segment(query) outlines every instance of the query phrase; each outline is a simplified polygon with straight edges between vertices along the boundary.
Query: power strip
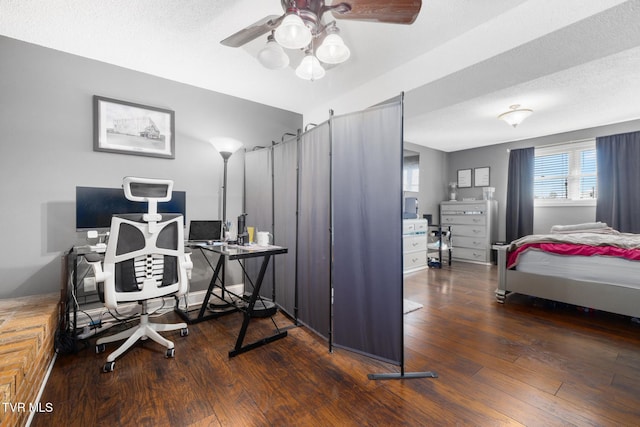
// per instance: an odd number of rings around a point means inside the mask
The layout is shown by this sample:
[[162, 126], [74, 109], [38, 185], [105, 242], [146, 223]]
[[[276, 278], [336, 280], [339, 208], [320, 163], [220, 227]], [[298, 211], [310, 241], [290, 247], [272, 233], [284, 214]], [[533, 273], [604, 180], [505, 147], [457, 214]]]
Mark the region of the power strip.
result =
[[84, 326], [83, 332], [77, 335], [77, 339], [85, 339], [89, 338], [110, 328], [116, 324], [115, 320], [114, 322], [102, 323], [95, 327], [91, 328], [88, 326]]

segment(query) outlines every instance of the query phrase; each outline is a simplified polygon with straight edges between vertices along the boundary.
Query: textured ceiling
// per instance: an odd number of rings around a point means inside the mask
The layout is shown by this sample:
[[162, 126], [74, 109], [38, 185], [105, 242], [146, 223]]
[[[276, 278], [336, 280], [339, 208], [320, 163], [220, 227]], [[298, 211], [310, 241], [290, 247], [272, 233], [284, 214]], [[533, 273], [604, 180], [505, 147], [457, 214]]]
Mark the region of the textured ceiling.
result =
[[[329, 108], [340, 114], [361, 109], [405, 92], [405, 140], [448, 152], [640, 118], [640, 0], [424, 0], [417, 22], [409, 26], [338, 20], [342, 36], [353, 52], [349, 61], [328, 71], [324, 79], [313, 82], [298, 80], [292, 68], [276, 71], [265, 70], [254, 57], [266, 40], [264, 36], [238, 49], [221, 46], [219, 41], [264, 17], [283, 13], [278, 0], [106, 0], [0, 0], [0, 31], [2, 35], [304, 114], [305, 123], [327, 120]], [[515, 130], [495, 118], [515, 103], [534, 110], [534, 114]]]

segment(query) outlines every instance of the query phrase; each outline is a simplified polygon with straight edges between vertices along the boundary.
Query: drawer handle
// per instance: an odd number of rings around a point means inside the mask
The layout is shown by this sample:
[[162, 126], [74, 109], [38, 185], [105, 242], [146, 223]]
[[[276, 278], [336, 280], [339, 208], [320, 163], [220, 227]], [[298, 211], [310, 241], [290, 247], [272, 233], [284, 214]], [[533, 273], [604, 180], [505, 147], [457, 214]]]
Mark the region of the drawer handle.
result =
[[473, 232], [476, 233], [481, 233], [482, 231], [483, 230], [474, 229]]
[[419, 243], [415, 242], [413, 242], [412, 245], [414, 247], [419, 245]]
[[481, 219], [475, 218], [474, 217], [473, 222], [479, 223], [480, 221], [481, 223]]

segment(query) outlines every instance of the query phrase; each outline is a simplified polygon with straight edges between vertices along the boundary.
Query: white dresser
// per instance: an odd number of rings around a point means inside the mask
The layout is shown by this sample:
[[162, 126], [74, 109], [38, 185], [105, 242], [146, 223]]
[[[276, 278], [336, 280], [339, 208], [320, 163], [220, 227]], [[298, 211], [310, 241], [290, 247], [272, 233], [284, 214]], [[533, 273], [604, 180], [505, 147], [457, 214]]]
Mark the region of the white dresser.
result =
[[428, 221], [425, 219], [405, 219], [403, 222], [403, 272], [406, 273], [416, 271], [427, 267], [427, 241]]
[[479, 200], [477, 201], [454, 201], [442, 202], [440, 208], [441, 225], [446, 226], [451, 226], [451, 231], [454, 260], [491, 264], [491, 244], [497, 240], [497, 200]]

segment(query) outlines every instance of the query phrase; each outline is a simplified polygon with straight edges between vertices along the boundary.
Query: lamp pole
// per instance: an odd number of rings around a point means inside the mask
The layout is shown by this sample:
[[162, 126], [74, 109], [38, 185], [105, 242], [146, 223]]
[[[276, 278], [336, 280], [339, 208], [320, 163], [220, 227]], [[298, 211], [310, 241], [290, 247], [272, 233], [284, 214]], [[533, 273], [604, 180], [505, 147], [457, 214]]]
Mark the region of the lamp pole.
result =
[[[227, 225], [226, 209], [227, 199], [227, 168], [228, 160], [233, 153], [226, 151], [220, 152], [223, 159], [224, 166], [223, 167], [223, 199], [222, 204], [223, 204], [222, 208], [223, 232], [226, 231]], [[223, 238], [225, 237], [223, 234]]]
[[[226, 238], [227, 224], [226, 208], [227, 202], [227, 172], [228, 160], [234, 152], [244, 145], [240, 141], [227, 137], [215, 137], [210, 140], [210, 142], [219, 153], [223, 159], [223, 188], [222, 215], [223, 225], [222, 230], [223, 234], [222, 238]], [[223, 263], [221, 272], [222, 276], [222, 284], [221, 299], [225, 301], [225, 263]], [[214, 308], [227, 306], [231, 303], [227, 303], [222, 305], [211, 304]]]

